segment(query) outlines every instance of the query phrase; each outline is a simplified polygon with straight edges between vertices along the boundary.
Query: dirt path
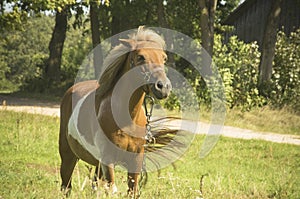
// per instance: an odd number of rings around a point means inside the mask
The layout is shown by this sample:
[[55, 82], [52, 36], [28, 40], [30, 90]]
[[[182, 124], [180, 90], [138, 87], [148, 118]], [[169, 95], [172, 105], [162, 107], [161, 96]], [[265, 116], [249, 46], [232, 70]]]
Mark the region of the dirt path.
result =
[[[42, 101], [23, 98], [19, 98], [4, 96], [0, 95], [0, 110], [6, 110], [26, 112], [35, 114], [39, 114], [59, 117], [59, 104], [50, 102], [42, 102]], [[251, 130], [234, 127], [228, 126], [223, 126], [221, 134], [226, 137], [245, 139], [256, 139], [279, 143], [285, 143], [289, 144], [300, 145], [300, 136], [283, 134], [279, 134], [262, 132], [256, 132]], [[208, 123], [199, 122], [198, 125], [197, 132], [200, 132], [202, 134], [206, 134], [210, 126]], [[184, 129], [188, 130], [191, 125], [191, 121], [181, 121], [180, 125]]]
[[45, 101], [32, 99], [27, 98], [13, 97], [6, 95], [1, 95], [0, 93], [0, 110], [10, 110], [15, 111], [26, 112], [35, 114], [39, 114], [53, 116], [58, 116], [59, 118], [59, 103]]

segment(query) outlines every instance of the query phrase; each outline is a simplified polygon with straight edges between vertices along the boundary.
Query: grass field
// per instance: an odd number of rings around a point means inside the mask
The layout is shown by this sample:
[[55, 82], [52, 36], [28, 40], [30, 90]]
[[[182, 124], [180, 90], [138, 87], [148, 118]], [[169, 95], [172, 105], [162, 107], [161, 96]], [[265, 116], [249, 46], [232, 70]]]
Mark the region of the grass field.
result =
[[287, 108], [277, 109], [273, 109], [268, 106], [258, 108], [254, 108], [250, 111], [241, 112], [239, 108], [231, 109], [227, 110], [225, 125], [241, 127], [241, 128], [250, 129], [255, 131], [270, 132], [282, 134], [287, 134], [300, 135], [300, 115], [295, 113], [291, 110]]
[[[266, 107], [254, 108], [249, 111], [243, 111], [239, 108], [227, 109], [226, 112], [225, 122], [224, 125], [242, 128], [252, 130], [258, 132], [269, 132], [283, 134], [300, 135], [300, 115], [295, 113], [291, 110], [287, 108], [277, 109], [273, 109], [269, 106], [264, 106]], [[199, 116], [201, 121], [207, 122], [211, 122], [211, 110], [204, 106], [200, 110], [200, 115], [186, 114], [184, 119], [199, 119]], [[154, 109], [153, 115], [157, 116], [158, 115], [160, 116], [166, 114], [158, 109], [158, 111]], [[178, 116], [178, 112], [174, 111], [170, 111], [166, 113], [171, 116]]]
[[[158, 173], [150, 173], [147, 185], [143, 188], [141, 198], [201, 198], [200, 187], [200, 180], [203, 176], [201, 189], [203, 198], [290, 198], [295, 199], [300, 198], [300, 147], [295, 145], [279, 144], [255, 140], [246, 140], [232, 139], [221, 137], [213, 151], [204, 159], [199, 159], [199, 151], [203, 137], [197, 136], [189, 150], [181, 160], [177, 162], [177, 169], [167, 168]], [[58, 138], [59, 118], [6, 111], [0, 111], [0, 198], [64, 198], [60, 191], [59, 167], [60, 161], [58, 153]], [[73, 174], [73, 188], [71, 198], [109, 198], [104, 193], [103, 189], [99, 188], [97, 192], [92, 191], [88, 178], [90, 174], [85, 163], [80, 161]], [[126, 198], [126, 173], [118, 169], [116, 176], [119, 193], [112, 198]]]

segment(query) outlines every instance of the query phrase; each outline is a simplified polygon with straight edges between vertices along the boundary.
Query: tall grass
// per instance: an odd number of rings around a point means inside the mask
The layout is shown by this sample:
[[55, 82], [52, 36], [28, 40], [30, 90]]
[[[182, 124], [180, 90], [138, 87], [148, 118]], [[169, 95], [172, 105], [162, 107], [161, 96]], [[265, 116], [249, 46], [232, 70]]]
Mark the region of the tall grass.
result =
[[[299, 146], [266, 142], [265, 141], [232, 139], [221, 137], [213, 151], [204, 159], [199, 159], [199, 150], [204, 136], [197, 136], [186, 154], [176, 163], [178, 169], [168, 168], [164, 169], [159, 173], [149, 173], [149, 179], [147, 185], [141, 189], [141, 198], [261, 198], [300, 198], [300, 150]], [[58, 138], [59, 118], [5, 111], [0, 111], [0, 198], [64, 198], [60, 190], [60, 180], [59, 171], [60, 159], [58, 153]], [[92, 191], [90, 178], [91, 173], [87, 166], [84, 162], [80, 161], [73, 174], [73, 190], [70, 198], [110, 198], [110, 195], [106, 195], [103, 186], [99, 187], [97, 191]], [[116, 179], [119, 192], [111, 198], [126, 198], [127, 185], [126, 180], [126, 172], [117, 168]], [[202, 186], [200, 183], [202, 177]]]
[[[260, 132], [269, 132], [281, 134], [285, 134], [300, 135], [300, 115], [295, 113], [291, 109], [287, 107], [280, 109], [274, 109], [269, 106], [263, 106], [265, 107], [254, 108], [249, 111], [243, 111], [239, 108], [227, 109], [225, 121], [225, 125], [248, 129]], [[205, 106], [200, 107], [200, 117], [197, 112], [196, 115], [190, 114], [186, 114], [184, 119], [199, 119], [204, 122], [210, 122], [212, 116], [211, 110]], [[167, 115], [172, 116], [176, 116], [181, 115], [176, 111], [161, 112], [160, 110], [154, 109], [154, 116], [162, 116]]]
[[250, 111], [246, 111], [242, 112], [239, 108], [229, 110], [226, 116], [226, 120], [225, 125], [235, 126], [243, 128], [250, 129], [256, 131], [266, 132], [270, 132], [282, 134], [287, 134], [300, 135], [300, 115], [298, 115], [288, 108], [287, 107], [280, 109], [273, 109], [268, 106], [258, 108], [254, 108]]

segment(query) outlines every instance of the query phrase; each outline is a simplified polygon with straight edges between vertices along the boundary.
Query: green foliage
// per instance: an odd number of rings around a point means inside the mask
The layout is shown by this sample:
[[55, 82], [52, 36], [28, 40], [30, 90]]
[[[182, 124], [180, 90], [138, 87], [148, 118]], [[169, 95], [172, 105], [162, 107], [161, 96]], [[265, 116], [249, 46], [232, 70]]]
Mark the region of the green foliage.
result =
[[158, 103], [162, 103], [163, 107], [167, 108], [167, 109], [172, 111], [174, 110], [178, 111], [181, 110], [181, 104], [179, 100], [178, 99], [178, 98], [174, 93], [173, 91], [168, 98], [168, 99], [161, 102], [161, 101], [156, 102]]
[[61, 74], [61, 79], [63, 83], [65, 86], [63, 87], [67, 87], [73, 84], [77, 74], [77, 72], [80, 66], [92, 48], [91, 36], [87, 32], [84, 36], [81, 29], [71, 29], [71, 27], [67, 33], [67, 37], [65, 43], [62, 57]]
[[[257, 87], [259, 59], [260, 55], [257, 44], [255, 43], [246, 44], [235, 37], [231, 37], [227, 44], [222, 43], [222, 37], [216, 33], [215, 37], [213, 63], [214, 61], [213, 68], [221, 77], [223, 81], [224, 91], [220, 88], [216, 88], [217, 84], [215, 83], [216, 79], [208, 79], [210, 78], [200, 76], [199, 72], [194, 69], [189, 63], [182, 59], [176, 59], [176, 69], [180, 71], [189, 81], [191, 85], [195, 90], [199, 103], [211, 106], [212, 101], [212, 97], [223, 98], [220, 94], [220, 92], [224, 92], [226, 100], [227, 106], [231, 108], [234, 107], [240, 107], [245, 110], [248, 110], [256, 106], [260, 106], [265, 103], [265, 99], [259, 95]], [[171, 96], [168, 103], [166, 103], [166, 107], [170, 108], [172, 103], [176, 107], [178, 107], [178, 103], [174, 96]], [[210, 87], [206, 86], [208, 85], [213, 85]]]
[[263, 98], [259, 95], [257, 87], [258, 73], [259, 60], [260, 54], [258, 50], [258, 45], [255, 43], [246, 44], [243, 42], [238, 40], [236, 36], [231, 37], [226, 45], [222, 44], [222, 37], [219, 35], [215, 35], [214, 54], [213, 60], [216, 65], [223, 80], [225, 91], [226, 99], [229, 107], [239, 106], [245, 109], [249, 109], [255, 106], [260, 106], [265, 102]]
[[[9, 90], [14, 91], [19, 89], [23, 90], [41, 92], [45, 91], [46, 86], [44, 76], [45, 64], [49, 55], [48, 47], [51, 36], [51, 29], [54, 25], [53, 17], [42, 15], [39, 17], [29, 17], [26, 25], [26, 29], [18, 31], [12, 31], [14, 32], [6, 31], [1, 35], [0, 44], [0, 50], [1, 54], [0, 61], [0, 68], [1, 70], [0, 75], [1, 79], [0, 84], [0, 90]], [[63, 53], [61, 71], [61, 79], [63, 83], [62, 85], [56, 85], [64, 90], [73, 83], [78, 69], [81, 63], [91, 48], [91, 43], [89, 35], [82, 36], [82, 30], [78, 29], [69, 28], [69, 30], [65, 44]]]
[[275, 107], [281, 108], [285, 106], [291, 106], [295, 111], [300, 110], [300, 104], [299, 100], [300, 96], [300, 69], [299, 65], [300, 61], [300, 49], [299, 45], [300, 41], [300, 29], [288, 36], [286, 36], [283, 32], [279, 32], [277, 39], [271, 84], [272, 95], [269, 99], [260, 96], [257, 88], [258, 80], [258, 68], [260, 60], [260, 55], [257, 44], [255, 43], [246, 44], [238, 40], [235, 36], [231, 37], [226, 45], [222, 44], [222, 37], [219, 35], [215, 35], [214, 54], [213, 59], [223, 79], [227, 103], [229, 107], [239, 106], [243, 109], [248, 110], [256, 106], [261, 106], [265, 104], [271, 104]]
[[[8, 90], [13, 90], [14, 88], [13, 84], [7, 79], [6, 74], [10, 72], [10, 69], [6, 61], [6, 57], [4, 56], [0, 56], [0, 80], [1, 78], [0, 85], [0, 89], [3, 91]], [[7, 54], [7, 50], [2, 48], [0, 48], [0, 54], [3, 55]], [[3, 42], [0, 39], [0, 44], [1, 46]]]
[[32, 18], [27, 22], [26, 27], [23, 31], [12, 31], [14, 32], [7, 31], [2, 34], [0, 41], [0, 50], [2, 53], [0, 67], [4, 69], [1, 75], [3, 75], [6, 80], [10, 82], [11, 85], [2, 83], [1, 90], [9, 86], [13, 90], [17, 89], [22, 86], [26, 86], [31, 80], [36, 78], [41, 77], [45, 60], [48, 56], [47, 42], [49, 42], [51, 32], [51, 28], [47, 25], [40, 25], [43, 24], [51, 24], [53, 20], [49, 17], [35, 17], [37, 18]]
[[9, 7], [27, 12], [33, 12], [31, 11], [38, 13], [42, 11], [50, 10], [54, 11], [53, 10], [61, 11], [63, 8], [63, 7], [76, 3], [76, 1], [74, 0], [25, 0], [21, 1], [15, 0], [9, 0], [5, 1], [4, 5], [8, 5]]
[[67, 6], [73, 5], [77, 2], [74, 0], [25, 0], [21, 1], [17, 0], [8, 0], [0, 2], [0, 28], [1, 26], [0, 32], [8, 30], [22, 30], [27, 28], [24, 22], [26, 22], [28, 17], [30, 17], [41, 14], [41, 12], [48, 11], [56, 11], [60, 12], [63, 8]]
[[0, 32], [2, 33], [5, 29], [8, 30], [22, 30], [24, 27], [23, 22], [27, 20], [26, 12], [18, 9], [17, 8], [13, 8], [11, 12], [0, 12], [0, 28], [1, 26]]
[[[200, 13], [199, 9], [196, 9], [199, 7], [198, 2], [197, 0], [182, 1], [180, 0], [173, 0], [171, 1], [165, 1], [167, 2], [166, 7], [166, 19], [168, 23], [169, 27], [173, 28], [173, 29], [195, 38], [199, 38], [200, 36], [199, 25]], [[188, 20], [191, 23], [187, 23]]]
[[275, 53], [274, 64], [272, 78], [272, 91], [270, 99], [272, 104], [277, 107], [281, 107], [289, 105], [296, 111], [300, 112], [300, 69], [299, 65], [300, 61], [300, 28], [295, 32], [290, 34], [290, 36], [286, 36], [283, 32], [279, 32], [277, 36], [276, 50]]
[[216, 16], [216, 23], [219, 23], [226, 19], [233, 10], [238, 6], [239, 2], [242, 2], [239, 0], [228, 0], [224, 1], [224, 0], [222, 1], [217, 1]]

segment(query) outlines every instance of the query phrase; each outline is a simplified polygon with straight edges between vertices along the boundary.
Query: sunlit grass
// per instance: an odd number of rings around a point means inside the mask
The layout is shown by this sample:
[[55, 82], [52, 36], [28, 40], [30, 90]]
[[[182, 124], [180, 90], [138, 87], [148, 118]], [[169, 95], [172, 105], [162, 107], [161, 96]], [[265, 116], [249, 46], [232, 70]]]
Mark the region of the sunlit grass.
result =
[[[199, 152], [204, 136], [197, 136], [186, 154], [176, 164], [176, 170], [171, 167], [164, 169], [159, 173], [149, 173], [149, 179], [147, 185], [141, 189], [141, 198], [200, 198], [202, 194], [204, 198], [300, 198], [300, 146], [265, 142], [266, 141], [232, 139], [221, 137], [213, 151], [203, 159], [199, 159]], [[60, 159], [58, 153], [58, 138], [59, 118], [6, 111], [0, 111], [0, 198], [63, 198], [60, 188], [60, 178], [59, 171]], [[80, 161], [73, 174], [73, 190], [70, 198], [110, 198], [106, 193], [102, 185], [96, 191], [91, 190], [91, 173], [84, 162]], [[117, 168], [116, 179], [119, 192], [111, 198], [127, 198], [126, 172]], [[200, 180], [203, 176], [202, 193], [200, 193]]]
[[[270, 108], [271, 107], [265, 106], [267, 107], [255, 108], [249, 111], [243, 111], [239, 108], [227, 109], [226, 113], [224, 126], [225, 125], [242, 128], [260, 132], [270, 132], [274, 133], [285, 134], [300, 135], [300, 115], [295, 114], [291, 110], [287, 108], [283, 108], [279, 110]], [[210, 109], [204, 106], [200, 108], [200, 112], [195, 112], [183, 115], [177, 111], [167, 111], [163, 112], [159, 110], [154, 109], [154, 116], [178, 116], [184, 119], [197, 120], [204, 122], [211, 122], [212, 113]]]
[[241, 112], [238, 108], [229, 110], [227, 113], [225, 125], [229, 125], [254, 130], [256, 131], [269, 132], [284, 134], [289, 134], [300, 135], [300, 115], [297, 115], [287, 108], [283, 108], [280, 110], [275, 110], [271, 108], [267, 106], [260, 108], [255, 108], [250, 111]]

